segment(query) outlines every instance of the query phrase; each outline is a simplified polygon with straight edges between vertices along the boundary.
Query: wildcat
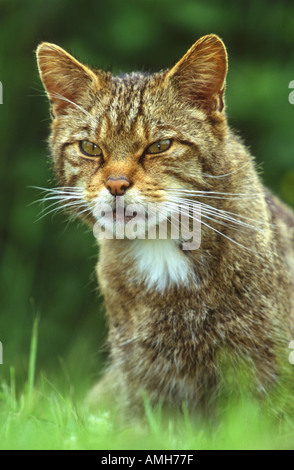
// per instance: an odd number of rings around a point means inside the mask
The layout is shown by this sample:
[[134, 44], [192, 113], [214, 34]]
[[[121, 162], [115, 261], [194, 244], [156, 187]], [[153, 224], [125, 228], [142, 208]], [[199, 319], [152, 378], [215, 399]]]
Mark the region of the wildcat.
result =
[[182, 239], [129, 239], [125, 237], [99, 239], [98, 280], [105, 302], [109, 333], [110, 364], [104, 377], [92, 390], [88, 400], [98, 406], [106, 399], [116, 400], [127, 414], [140, 414], [143, 408], [142, 396], [146, 393], [152, 405], [160, 404], [177, 409], [185, 402], [189, 411], [208, 408], [218, 394], [223, 372], [219, 358], [224, 350], [233, 365], [243, 360], [253, 368], [254, 378], [253, 388], [259, 393], [266, 392], [282, 379], [282, 369], [288, 365], [288, 343], [293, 338], [294, 278], [294, 214], [264, 187], [257, 173], [253, 158], [241, 141], [228, 126], [224, 106], [224, 94], [228, 60], [224, 43], [215, 35], [208, 35], [199, 39], [173, 68], [152, 74], [134, 73], [118, 76], [88, 67], [54, 44], [42, 43], [37, 50], [39, 72], [51, 104], [52, 128], [49, 142], [55, 174], [60, 186], [48, 191], [48, 195], [70, 211], [81, 216], [92, 228], [97, 222], [97, 207], [106, 202], [111, 207], [114, 226], [119, 227], [116, 202], [121, 200], [122, 211], [129, 204], [140, 203], [146, 212], [149, 202], [168, 210], [166, 218], [171, 224], [171, 213], [181, 205], [192, 220], [190, 203], [197, 203], [201, 210], [201, 243], [197, 250], [184, 250]]

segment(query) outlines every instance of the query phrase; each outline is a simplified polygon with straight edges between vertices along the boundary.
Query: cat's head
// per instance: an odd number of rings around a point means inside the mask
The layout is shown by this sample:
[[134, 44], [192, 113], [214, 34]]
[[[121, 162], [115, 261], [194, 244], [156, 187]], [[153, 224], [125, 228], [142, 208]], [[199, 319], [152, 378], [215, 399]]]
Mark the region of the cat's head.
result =
[[223, 96], [227, 69], [227, 53], [222, 41], [216, 35], [208, 35], [197, 41], [173, 68], [153, 74], [135, 73], [114, 77], [111, 73], [93, 69], [83, 64], [55, 44], [41, 43], [37, 50], [38, 65], [41, 77], [50, 101], [53, 121], [50, 145], [56, 173], [60, 186], [60, 199], [71, 209], [80, 213], [92, 223], [97, 219], [97, 208], [106, 203], [114, 210], [116, 200], [124, 200], [124, 207], [130, 204], [141, 204], [146, 210], [149, 203], [159, 203], [171, 210], [181, 195], [179, 191], [192, 189], [207, 190], [211, 181], [204, 178], [204, 173], [217, 173], [222, 171], [222, 162], [217, 156], [221, 151], [226, 131]]

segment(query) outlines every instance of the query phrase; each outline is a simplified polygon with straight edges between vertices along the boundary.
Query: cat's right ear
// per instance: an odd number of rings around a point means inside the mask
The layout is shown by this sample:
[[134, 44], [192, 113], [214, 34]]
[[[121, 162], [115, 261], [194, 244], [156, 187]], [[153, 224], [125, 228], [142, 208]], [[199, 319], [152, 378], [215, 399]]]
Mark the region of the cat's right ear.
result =
[[41, 43], [38, 47], [36, 52], [38, 65], [40, 76], [50, 101], [51, 105], [51, 113], [53, 118], [61, 114], [65, 114], [68, 107], [82, 107], [86, 96], [90, 96], [98, 85], [98, 77], [91, 69], [85, 66], [64, 50], [55, 44], [47, 43]]
[[171, 81], [174, 87], [177, 89], [179, 98], [185, 102], [193, 106], [198, 106], [208, 111], [222, 111], [224, 107], [223, 97], [228, 63], [226, 49], [220, 38], [214, 34], [210, 34], [199, 39], [188, 51], [182, 58], [167, 74], [167, 79]]

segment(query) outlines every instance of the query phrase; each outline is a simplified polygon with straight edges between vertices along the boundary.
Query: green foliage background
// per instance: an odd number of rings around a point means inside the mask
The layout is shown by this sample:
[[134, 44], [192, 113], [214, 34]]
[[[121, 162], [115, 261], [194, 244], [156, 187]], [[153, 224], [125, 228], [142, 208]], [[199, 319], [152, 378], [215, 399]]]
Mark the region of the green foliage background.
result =
[[259, 163], [263, 162], [263, 180], [289, 204], [294, 206], [294, 179], [293, 150], [294, 106], [289, 103], [289, 82], [294, 79], [294, 2], [288, 1], [242, 0], [238, 1], [198, 0], [61, 0], [0, 0], [0, 80], [3, 85], [3, 102], [0, 106], [0, 173], [1, 177], [0, 234], [1, 275], [0, 284], [0, 340], [3, 344], [4, 365], [0, 365], [0, 378], [8, 379], [10, 366], [15, 367], [17, 392], [27, 376], [29, 348], [33, 320], [37, 314], [40, 318], [37, 366], [37, 378], [41, 370], [63, 389], [73, 385], [78, 393], [83, 393], [99, 374], [105, 357], [104, 341], [106, 333], [102, 302], [97, 291], [94, 270], [98, 250], [93, 235], [88, 229], [77, 223], [68, 224], [64, 215], [39, 219], [40, 206], [31, 203], [39, 197], [39, 193], [28, 186], [52, 186], [46, 141], [50, 122], [47, 100], [38, 77], [34, 53], [39, 41], [55, 42], [68, 50], [82, 61], [99, 68], [111, 68], [115, 74], [136, 69], [152, 71], [167, 67], [175, 63], [200, 36], [209, 33], [216, 33], [223, 39], [228, 49], [229, 61], [226, 100], [230, 124], [243, 136]]

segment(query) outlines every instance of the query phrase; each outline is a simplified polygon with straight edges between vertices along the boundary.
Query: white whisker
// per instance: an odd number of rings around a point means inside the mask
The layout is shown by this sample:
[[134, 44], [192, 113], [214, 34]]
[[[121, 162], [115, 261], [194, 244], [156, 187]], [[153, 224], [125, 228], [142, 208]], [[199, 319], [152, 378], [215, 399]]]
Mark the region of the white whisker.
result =
[[33, 189], [37, 189], [43, 192], [50, 193], [52, 192], [57, 193], [62, 193], [60, 194], [67, 193], [79, 193], [84, 191], [84, 188], [76, 187], [68, 187], [64, 186], [64, 187], [51, 188], [47, 188], [36, 186], [28, 186]]
[[[221, 224], [223, 225], [225, 224], [218, 219], [220, 219], [245, 228], [258, 231], [262, 231], [265, 229], [247, 223], [243, 221], [241, 221], [223, 213], [219, 213], [214, 210], [214, 208], [211, 209], [206, 207], [206, 205], [201, 203], [196, 203], [201, 206], [201, 214], [204, 215], [204, 213], [208, 219], [209, 216], [205, 214], [208, 214], [217, 217], [217, 219], [213, 219], [211, 220], [217, 221]], [[184, 206], [190, 207], [191, 206], [191, 202], [187, 203], [186, 202], [182, 203], [183, 202], [180, 203]], [[227, 224], [226, 225], [232, 227], [230, 228], [235, 228], [231, 225]], [[173, 202], [172, 199], [171, 202]], [[194, 203], [195, 205], [195, 200]]]
[[[198, 220], [194, 215], [194, 213], [192, 216], [190, 210], [184, 209], [184, 211], [182, 207], [181, 211], [186, 215], [197, 222], [211, 229], [215, 232], [219, 234], [223, 237], [229, 240], [235, 244], [257, 255], [261, 255], [260, 254], [254, 250], [250, 248], [249, 248], [233, 239], [227, 235], [208, 224], [201, 219], [201, 213], [200, 215], [199, 213], [200, 217]], [[176, 206], [173, 202], [170, 203], [166, 202], [167, 206], [172, 207]]]
[[[87, 207], [87, 208], [89, 211], [87, 203], [84, 203], [79, 201], [75, 201], [70, 203], [60, 205], [46, 212], [40, 216], [37, 220], [38, 221], [45, 217], [46, 217], [51, 214], [55, 214], [54, 215], [58, 212], [63, 211], [61, 210], [66, 210], [70, 208], [80, 208]], [[48, 208], [52, 207], [52, 205]]]
[[61, 195], [57, 196], [51, 196], [42, 198], [35, 201], [34, 200], [32, 204], [39, 203], [43, 203], [49, 201], [55, 200], [57, 204], [58, 203], [64, 201], [76, 199], [82, 199], [79, 195], [79, 197], [74, 196], [76, 195]]
[[230, 193], [222, 192], [206, 191], [202, 191], [186, 189], [168, 188], [170, 189], [164, 189], [167, 193], [172, 192], [170, 193], [175, 193], [179, 195], [183, 194], [183, 195], [187, 194], [199, 197], [207, 197], [213, 199], [238, 199], [249, 198], [262, 197], [262, 194], [258, 193]]
[[[179, 204], [184, 203], [194, 204], [196, 203], [201, 204], [201, 207], [206, 209], [206, 208], [212, 211], [228, 217], [234, 216], [238, 217], [246, 221], [246, 220], [266, 227], [268, 226], [275, 227], [275, 225], [265, 221], [258, 220], [232, 212], [221, 209], [216, 208], [208, 204], [201, 202], [198, 201], [194, 199], [182, 198], [183, 197], [176, 198], [178, 197], [169, 196], [169, 200], [179, 201]], [[232, 217], [232, 220], [237, 220], [233, 217]], [[250, 224], [247, 225], [250, 226]], [[242, 222], [241, 220], [240, 223]]]
[[86, 116], [91, 118], [91, 116], [86, 110], [76, 103], [72, 101], [60, 94], [56, 92], [52, 92], [49, 94], [56, 98], [60, 100], [65, 101], [73, 105], [78, 109], [83, 112]]
[[89, 204], [84, 200], [84, 188], [68, 187], [49, 188], [37, 187], [35, 186], [32, 188], [40, 190], [43, 193], [45, 193], [45, 196], [33, 202], [32, 204], [37, 203], [45, 204], [48, 200], [50, 204], [42, 209], [37, 221], [51, 214], [55, 215], [57, 213], [63, 210], [74, 209], [84, 209], [79, 211], [80, 214], [90, 210]]

